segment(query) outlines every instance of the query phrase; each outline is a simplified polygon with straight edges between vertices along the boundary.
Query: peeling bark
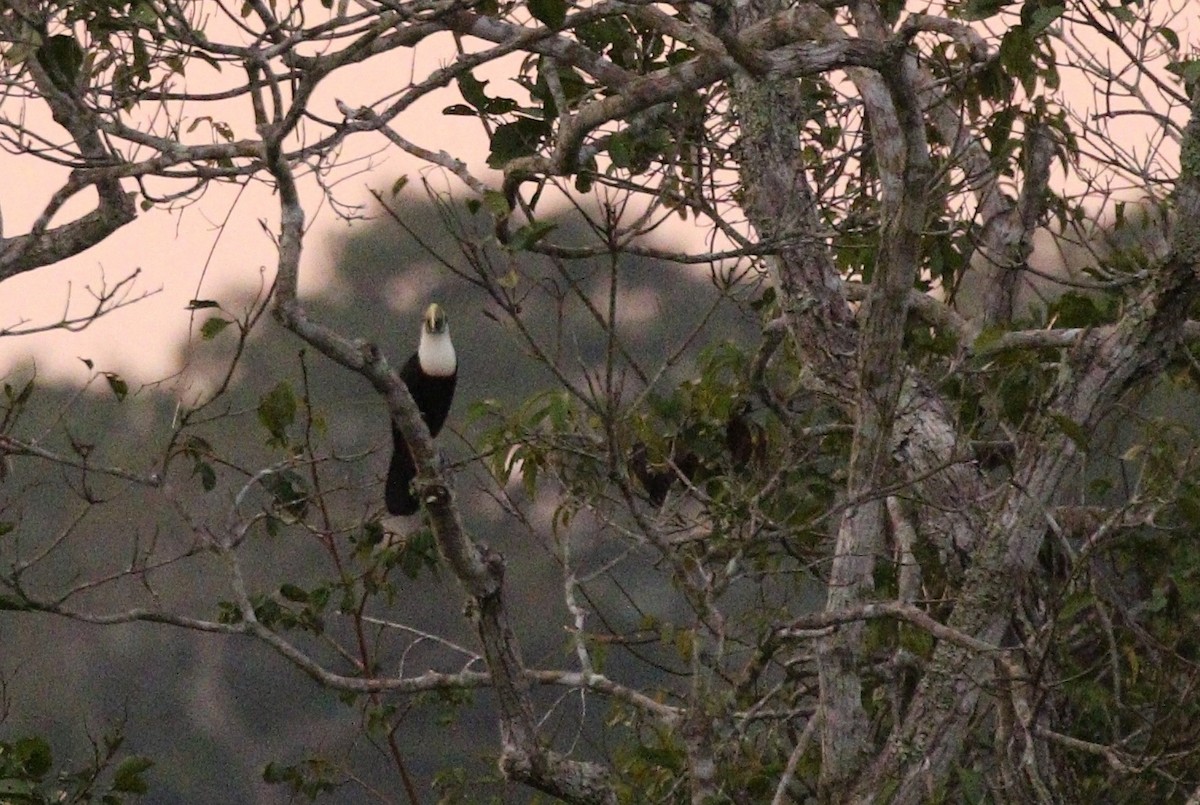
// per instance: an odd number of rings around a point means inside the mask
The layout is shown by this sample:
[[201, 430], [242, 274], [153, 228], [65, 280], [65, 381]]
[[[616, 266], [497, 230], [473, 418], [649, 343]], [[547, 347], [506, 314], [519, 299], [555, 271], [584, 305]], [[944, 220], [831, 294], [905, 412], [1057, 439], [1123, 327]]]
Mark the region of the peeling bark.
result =
[[[1076, 464], [1078, 445], [1054, 423], [1066, 419], [1088, 432], [1109, 413], [1125, 391], [1160, 368], [1182, 336], [1187, 309], [1200, 291], [1200, 164], [1185, 158], [1177, 193], [1180, 223], [1172, 242], [1172, 252], [1148, 289], [1132, 304], [1125, 318], [1113, 330], [1091, 334], [1069, 357], [1070, 372], [1064, 376], [1040, 427], [1029, 434], [1020, 448], [1013, 477], [976, 549], [948, 627], [994, 644], [1002, 637], [1046, 532], [1046, 520], [1061, 484]], [[924, 802], [929, 781], [943, 781], [956, 759], [982, 692], [993, 675], [989, 659], [944, 641], [938, 647], [915, 694], [903, 723], [896, 727], [885, 748], [855, 791], [855, 801], [871, 802], [879, 791], [894, 789], [890, 803]], [[1200, 98], [1197, 94], [1185, 138], [1184, 153], [1200, 154]]]

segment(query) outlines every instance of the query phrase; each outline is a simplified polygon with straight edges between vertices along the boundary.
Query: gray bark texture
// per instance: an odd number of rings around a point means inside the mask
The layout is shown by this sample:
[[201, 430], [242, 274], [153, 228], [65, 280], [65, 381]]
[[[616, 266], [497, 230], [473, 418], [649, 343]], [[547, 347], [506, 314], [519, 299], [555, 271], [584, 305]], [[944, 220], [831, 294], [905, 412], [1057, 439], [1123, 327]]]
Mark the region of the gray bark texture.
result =
[[[278, 202], [277, 275], [261, 303], [288, 332], [368, 382], [412, 450], [423, 513], [476, 641], [458, 672], [376, 673], [363, 637], [361, 668], [328, 669], [257, 612], [237, 555], [252, 522], [195, 541], [227, 560], [239, 620], [211, 621], [150, 608], [91, 614], [22, 588], [20, 562], [0, 576], [1, 606], [104, 624], [149, 621], [260, 640], [325, 687], [371, 696], [490, 689], [500, 770], [506, 777], [566, 802], [608, 805], [630, 795], [620, 772], [659, 784], [658, 799], [749, 802], [769, 785], [778, 803], [802, 788], [828, 803], [922, 803], [952, 792], [972, 751], [993, 752], [986, 775], [1013, 802], [1062, 798], [1054, 772], [1060, 746], [1126, 773], [1125, 746], [1060, 733], [1030, 657], [1059, 636], [1020, 631], [1052, 575], [1037, 568], [1050, 534], [1081, 555], [1128, 522], [1159, 528], [1152, 515], [1068, 503], [1065, 491], [1082, 476], [1088, 438], [1200, 334], [1192, 313], [1200, 286], [1200, 84], [1155, 86], [1190, 117], [1184, 127], [1162, 114], [1163, 138], [1178, 137], [1181, 172], [1170, 184], [1171, 236], [1164, 249], [1097, 290], [1121, 312], [1097, 326], [1018, 323], [1035, 241], [1053, 211], [1081, 213], [1050, 190], [1057, 159], [1082, 158], [1068, 123], [1032, 91], [1058, 81], [1050, 66], [1019, 75], [983, 42], [985, 3], [950, 4], [943, 17], [870, 0], [629, 3], [344, 2], [313, 24], [319, 5], [246, 1], [228, 43], [190, 19], [190, 4], [146, 3], [129, 31], [29, 0], [11, 0], [0, 11], [6, 98], [37, 99], [52, 138], [17, 113], [0, 116], [4, 147], [36, 150], [68, 175], [24, 233], [0, 239], [0, 280], [77, 255], [136, 219], [135, 182], [145, 209], [191, 198], [215, 182], [268, 182]], [[401, 151], [461, 181], [470, 199], [453, 256], [435, 261], [484, 297], [486, 309], [556, 381], [553, 415], [522, 412], [483, 434], [471, 460], [512, 523], [536, 533], [563, 573], [567, 650], [562, 668], [528, 668], [510, 610], [505, 560], [466, 531], [459, 496], [407, 387], [379, 348], [313, 319], [299, 294], [307, 180], [332, 201], [343, 146], [351, 137]], [[623, 265], [631, 254], [728, 271], [730, 288], [763, 270], [767, 292], [729, 305], [763, 327], [761, 341], [713, 370], [703, 393], [653, 404], [714, 331], [708, 313], [685, 340], [646, 360], [622, 337]], [[621, 743], [652, 734], [661, 744], [617, 770], [611, 759], [568, 755], [534, 687], [557, 686], [580, 698], [580, 734], [610, 705]], [[421, 47], [436, 36], [460, 48], [442, 64], [357, 106], [322, 94], [335, 71]], [[489, 175], [472, 174], [479, 154], [454, 155], [406, 139], [405, 113], [456, 82], [462, 97], [445, 114], [477, 123], [490, 139]], [[1021, 354], [1039, 383], [1012, 419], [971, 413], [990, 376], [978, 366]], [[1048, 28], [1067, 21], [1061, 5], [1028, 3], [1002, 12], [1019, 25], [992, 40], [1028, 50], [1068, 43]], [[98, 467], [5, 432], [0, 452], [162, 488], [165, 476]], [[567, 365], [560, 357], [571, 303], [602, 333], [604, 365]], [[645, 246], [664, 217], [702, 221], [721, 252]], [[593, 240], [556, 242], [559, 226], [537, 208], [548, 197], [571, 197]], [[563, 502], [550, 520], [520, 510], [505, 485], [523, 461], [530, 510], [550, 483]], [[179, 86], [185, 61], [239, 76], [223, 90], [202, 96]], [[474, 73], [520, 57], [521, 100], [502, 96]], [[653, 670], [633, 684], [607, 675], [600, 654], [611, 646]], [[552, 294], [560, 342], [547, 347], [523, 315]], [[243, 102], [241, 131], [199, 111], [224, 99]], [[604, 594], [635, 605], [638, 627], [610, 626]], [[575, 267], [608, 262], [607, 306]], [[661, 588], [641, 592], [618, 575], [635, 561]], [[958, 242], [944, 272], [930, 259], [941, 235]], [[1138, 82], [1092, 68], [1131, 99], [1143, 92]], [[1177, 40], [1147, 17], [1141, 44]], [[668, 661], [636, 655], [640, 641], [657, 642]], [[457, 206], [438, 196], [438, 213], [458, 228]], [[63, 211], [92, 193], [94, 206], [66, 221]], [[973, 285], [960, 306], [954, 274]], [[1122, 20], [1130, 3], [1095, 12]], [[211, 143], [187, 139], [207, 122]], [[742, 291], [723, 287], [713, 310]], [[1126, 164], [1117, 174], [1155, 183]], [[1169, 66], [1185, 79], [1194, 60]], [[1122, 660], [1109, 622], [1109, 653]], [[158, 182], [183, 188], [152, 196]], [[812, 446], [829, 433], [848, 440]]]
[[[1066, 420], [1090, 433], [1132, 386], [1158, 370], [1182, 336], [1188, 307], [1196, 295], [1200, 262], [1200, 162], [1187, 156], [1200, 153], [1200, 102], [1194, 101], [1184, 141], [1185, 167], [1177, 188], [1179, 220], [1168, 257], [1117, 327], [1081, 335], [1041, 423], [1020, 441], [1014, 478], [1000, 490], [988, 488], [926, 378], [899, 361], [908, 295], [915, 272], [928, 180], [921, 104], [932, 105], [928, 80], [905, 59], [897, 59], [884, 82], [877, 73], [855, 76], [877, 136], [901, 147], [893, 160], [879, 159], [885, 174], [885, 247], [862, 309], [853, 316], [842, 283], [821, 244], [811, 193], [798, 154], [801, 149], [796, 124], [806, 112], [791, 84], [736, 75], [733, 95], [744, 138], [741, 168], [748, 216], [763, 238], [805, 242], [780, 251], [772, 263], [774, 284], [784, 302], [789, 330], [820, 390], [834, 395], [854, 417], [854, 442], [847, 493], [852, 502], [841, 520], [830, 577], [827, 611], [847, 610], [870, 598], [874, 560], [882, 552], [885, 514], [876, 490], [897, 477], [913, 487], [917, 501], [938, 501], [938, 506], [921, 506], [922, 528], [950, 559], [970, 556], [948, 627], [990, 646], [999, 646], [1047, 530], [1047, 519], [1064, 479], [1077, 466], [1078, 446], [1056, 423]], [[904, 715], [877, 756], [869, 744], [862, 695], [863, 630], [861, 621], [837, 628], [821, 645], [822, 783], [830, 801], [920, 803], [942, 784], [960, 753], [968, 727], [996, 701], [987, 694], [996, 659], [960, 642], [941, 641]], [[1012, 315], [1015, 273], [1010, 264], [1025, 257], [1036, 199], [1006, 204], [988, 180], [979, 203], [988, 211], [986, 320], [1005, 320]], [[1031, 178], [1045, 180], [1049, 152], [1040, 141], [1031, 150]], [[957, 136], [958, 119], [933, 103], [933, 125]], [[966, 154], [986, 174], [986, 160], [969, 144]], [[872, 21], [868, 15], [861, 28], [869, 34]]]

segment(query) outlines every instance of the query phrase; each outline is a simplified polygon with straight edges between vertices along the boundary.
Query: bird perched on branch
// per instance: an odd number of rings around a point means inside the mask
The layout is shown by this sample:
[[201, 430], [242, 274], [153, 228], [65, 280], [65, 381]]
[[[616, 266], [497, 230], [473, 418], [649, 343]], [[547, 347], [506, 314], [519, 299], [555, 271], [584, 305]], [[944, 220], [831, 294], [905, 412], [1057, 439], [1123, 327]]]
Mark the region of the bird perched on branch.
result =
[[[432, 437], [436, 437], [444, 424], [452, 402], [457, 376], [457, 357], [450, 335], [446, 315], [440, 306], [434, 302], [426, 309], [417, 350], [408, 360], [401, 371], [401, 376], [415, 402]], [[393, 451], [385, 487], [385, 501], [387, 509], [393, 515], [410, 515], [416, 513], [419, 502], [411, 487], [416, 471], [415, 462], [404, 436], [392, 422]]]

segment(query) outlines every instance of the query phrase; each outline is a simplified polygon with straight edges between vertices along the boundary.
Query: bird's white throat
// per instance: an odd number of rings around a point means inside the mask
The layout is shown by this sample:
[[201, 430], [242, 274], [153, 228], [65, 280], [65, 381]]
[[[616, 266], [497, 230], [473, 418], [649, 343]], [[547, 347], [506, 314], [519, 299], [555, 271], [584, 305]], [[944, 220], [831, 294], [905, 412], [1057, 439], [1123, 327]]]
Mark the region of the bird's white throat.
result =
[[418, 359], [422, 370], [426, 375], [440, 377], [455, 375], [457, 367], [456, 353], [448, 331], [437, 333], [422, 331], [418, 349]]

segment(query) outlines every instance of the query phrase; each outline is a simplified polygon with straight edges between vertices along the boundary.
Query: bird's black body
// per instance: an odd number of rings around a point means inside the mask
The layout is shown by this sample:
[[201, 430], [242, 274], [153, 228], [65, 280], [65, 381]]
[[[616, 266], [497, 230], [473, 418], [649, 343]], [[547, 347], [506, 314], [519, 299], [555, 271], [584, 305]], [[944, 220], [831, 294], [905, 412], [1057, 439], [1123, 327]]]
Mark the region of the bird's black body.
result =
[[[422, 333], [422, 347], [408, 359], [401, 372], [401, 376], [416, 404], [432, 437], [436, 437], [443, 427], [452, 403], [457, 377], [456, 365], [444, 316], [436, 305], [431, 305], [426, 315]], [[412, 515], [418, 510], [419, 502], [411, 487], [416, 471], [415, 463], [403, 433], [392, 423], [393, 451], [385, 487], [385, 504], [390, 514], [403, 516]], [[427, 339], [445, 339], [440, 348], [449, 351], [450, 371], [444, 366], [440, 368], [441, 374], [431, 374], [421, 365]]]

